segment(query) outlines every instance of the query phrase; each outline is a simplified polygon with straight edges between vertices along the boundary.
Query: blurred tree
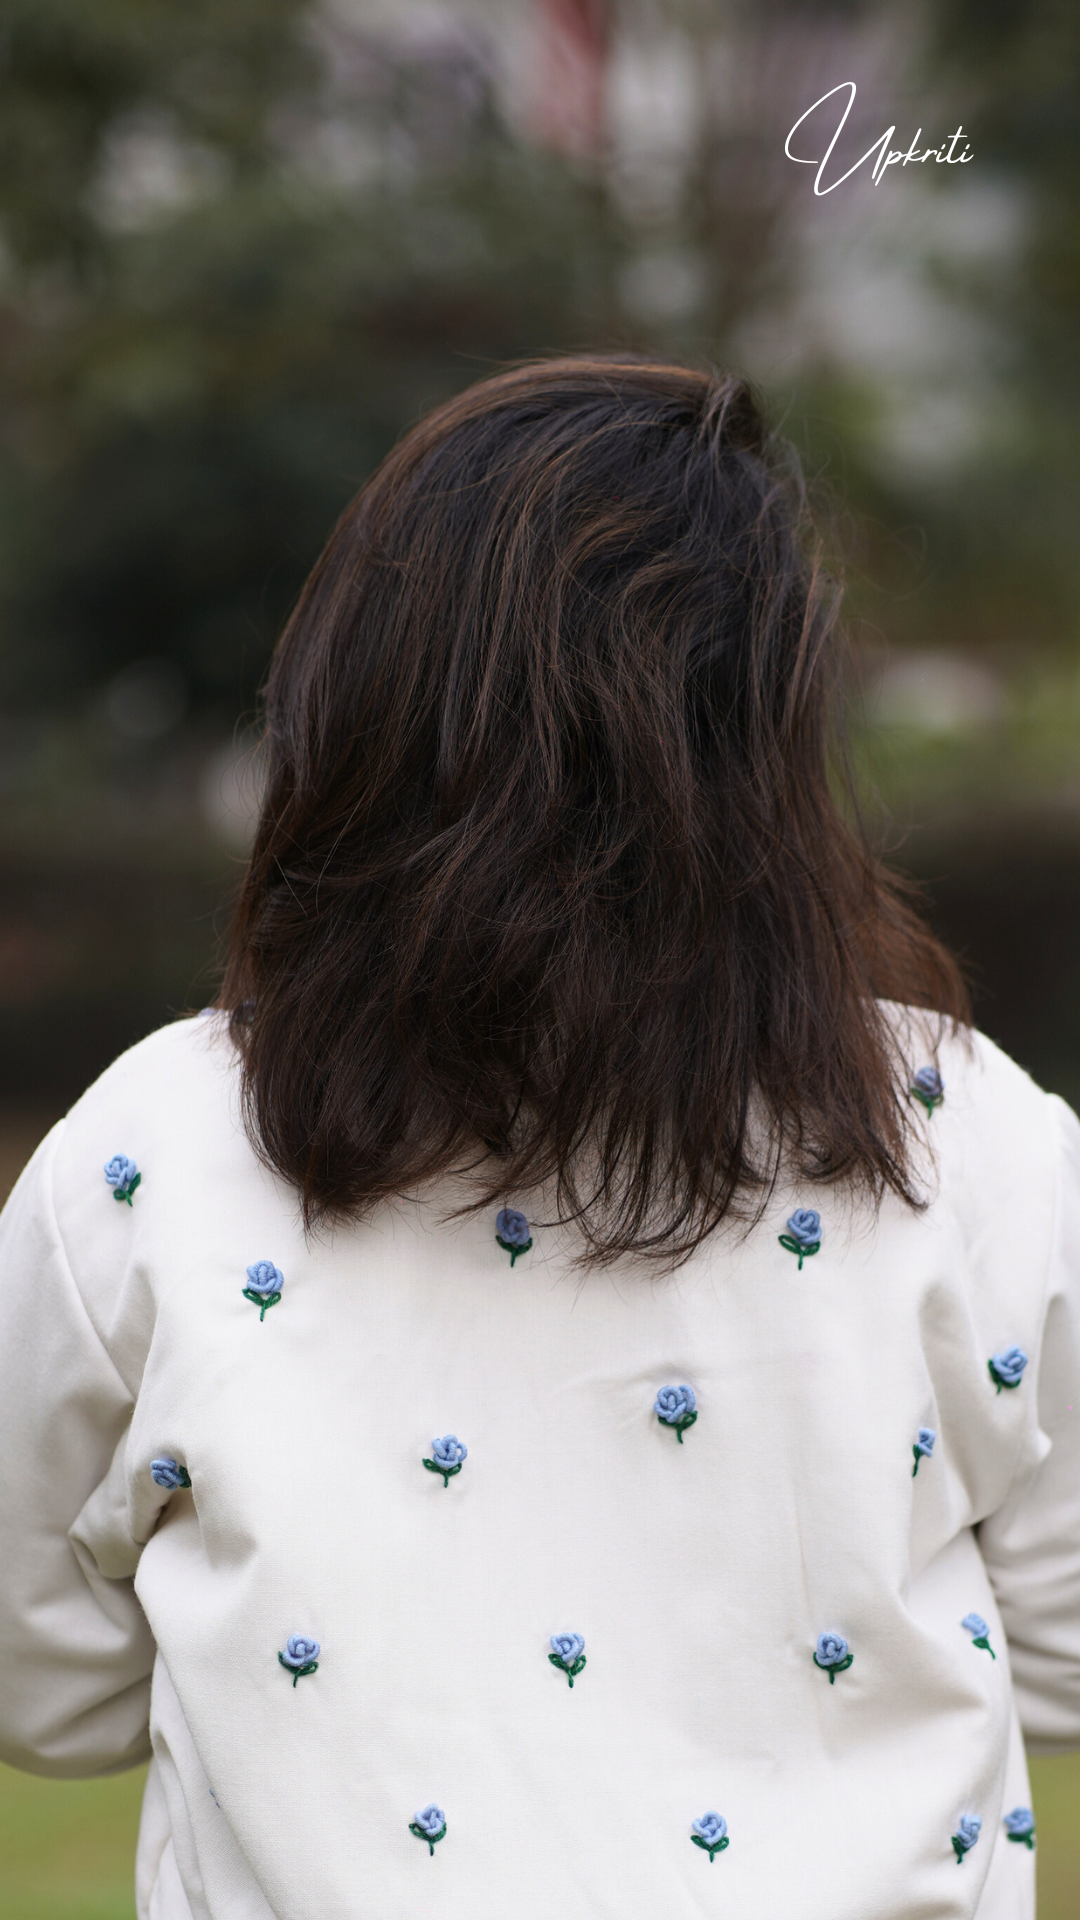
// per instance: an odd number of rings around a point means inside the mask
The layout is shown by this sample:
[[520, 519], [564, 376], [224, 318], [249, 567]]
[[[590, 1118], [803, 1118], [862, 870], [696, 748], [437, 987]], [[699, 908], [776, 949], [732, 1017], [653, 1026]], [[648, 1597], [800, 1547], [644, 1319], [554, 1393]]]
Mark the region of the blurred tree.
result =
[[0, 78], [0, 212], [9, 249], [0, 317], [5, 345], [0, 406], [5, 534], [0, 552], [0, 700], [68, 705], [130, 660], [169, 656], [187, 676], [196, 707], [217, 703], [223, 724], [252, 701], [274, 631], [336, 513], [410, 417], [497, 361], [602, 335], [608, 328], [606, 258], [617, 244], [591, 177], [517, 145], [495, 113], [481, 44], [439, 45], [396, 58], [377, 42], [342, 36], [292, 2], [189, 6], [186, 0], [115, 0], [101, 8], [37, 0], [9, 6]]

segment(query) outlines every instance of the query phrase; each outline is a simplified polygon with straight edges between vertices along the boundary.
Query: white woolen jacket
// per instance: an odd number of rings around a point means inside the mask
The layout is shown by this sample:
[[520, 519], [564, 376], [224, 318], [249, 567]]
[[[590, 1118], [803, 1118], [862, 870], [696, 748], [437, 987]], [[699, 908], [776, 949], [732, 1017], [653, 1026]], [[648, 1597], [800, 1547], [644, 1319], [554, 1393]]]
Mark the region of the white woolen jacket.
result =
[[[1006, 1837], [1002, 1815], [1030, 1800], [1021, 1733], [1042, 1753], [1080, 1743], [1080, 1126], [986, 1040], [940, 1047], [946, 1101], [931, 1117], [912, 1105], [931, 1201], [921, 1214], [887, 1197], [877, 1214], [828, 1188], [778, 1190], [758, 1228], [715, 1233], [674, 1276], [625, 1265], [581, 1280], [573, 1238], [524, 1195], [534, 1246], [511, 1266], [488, 1213], [448, 1221], [449, 1186], [329, 1238], [304, 1238], [294, 1194], [259, 1163], [238, 1121], [236, 1062], [220, 1016], [171, 1025], [122, 1057], [50, 1134], [21, 1179], [0, 1224], [0, 1753], [13, 1764], [56, 1775], [95, 1774], [152, 1758], [136, 1869], [142, 1920], [768, 1920], [1025, 1920], [1035, 1908], [1032, 1852]], [[821, 1247], [801, 1264], [777, 1239], [796, 1205], [820, 1209]], [[682, 1441], [652, 1411], [660, 1387], [691, 1384], [699, 1416]], [[243, 1295], [248, 1266], [263, 1259], [282, 1270], [281, 1299], [264, 1313]], [[572, 1688], [547, 1655], [555, 1632], [583, 1634], [587, 1664]], [[467, 1443], [468, 1460], [448, 1485], [421, 1462], [448, 1431]], [[277, 1657], [294, 1633], [320, 1642], [317, 1670], [294, 1681]], [[143, 1174], [131, 1206], [115, 1200], [102, 1165], [119, 1151]], [[726, 1819], [729, 1845], [714, 1856], [692, 1843], [691, 1822], [712, 1810]], [[832, 1680], [813, 1658], [822, 1631], [844, 1635], [853, 1661]], [[997, 1389], [988, 1360], [1015, 1344], [1031, 1357], [1019, 1385]], [[165, 1455], [187, 1467], [191, 1491], [155, 1485], [149, 1463]], [[431, 1801], [446, 1813], [434, 1853], [409, 1823]], [[959, 1858], [951, 1840], [964, 1814], [982, 1820], [979, 1841]], [[988, 1622], [989, 1649], [960, 1623], [973, 1611]], [[921, 1427], [938, 1437], [912, 1474]]]

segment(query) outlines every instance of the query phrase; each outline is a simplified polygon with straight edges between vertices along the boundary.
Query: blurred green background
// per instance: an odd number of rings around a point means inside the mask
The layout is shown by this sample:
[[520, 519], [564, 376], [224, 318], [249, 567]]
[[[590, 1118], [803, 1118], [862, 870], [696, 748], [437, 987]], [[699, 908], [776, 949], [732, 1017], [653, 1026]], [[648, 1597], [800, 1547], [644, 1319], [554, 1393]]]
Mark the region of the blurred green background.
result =
[[[733, 365], [755, 378], [804, 459], [833, 557], [847, 575], [851, 722], [867, 814], [884, 848], [925, 884], [934, 920], [969, 965], [980, 1023], [1046, 1084], [1080, 1105], [1080, 547], [1074, 527], [1080, 428], [1079, 12], [1053, 0], [458, 0], [0, 0], [0, 1152], [7, 1173], [114, 1053], [177, 1011], [207, 1001], [258, 794], [258, 691], [276, 630], [337, 513], [398, 434], [428, 406], [509, 360], [549, 351], [623, 346]], [[52, 1785], [0, 1772], [0, 1918], [127, 1915], [138, 1778]], [[784, 136], [814, 100], [849, 79], [858, 89], [832, 178], [894, 126], [893, 147], [942, 145], [962, 125], [971, 161], [861, 171], [818, 198], [812, 170], [784, 158]], [[1036, 1768], [1042, 1920], [1080, 1914], [1080, 1761]], [[806, 121], [793, 151], [820, 156], [841, 102]]]

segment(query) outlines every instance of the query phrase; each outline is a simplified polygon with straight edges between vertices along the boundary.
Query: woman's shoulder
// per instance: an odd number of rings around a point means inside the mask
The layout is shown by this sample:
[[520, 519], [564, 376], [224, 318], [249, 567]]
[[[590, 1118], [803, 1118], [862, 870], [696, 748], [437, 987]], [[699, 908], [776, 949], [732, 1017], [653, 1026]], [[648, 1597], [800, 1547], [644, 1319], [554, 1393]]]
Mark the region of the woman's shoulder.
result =
[[929, 1199], [953, 1213], [966, 1241], [992, 1242], [999, 1255], [1007, 1248], [1029, 1269], [1048, 1249], [1054, 1228], [1063, 1167], [1075, 1156], [1080, 1130], [1076, 1117], [1059, 1097], [1042, 1089], [1029, 1073], [983, 1032], [941, 1020], [918, 1009], [885, 1006], [884, 1011], [895, 1039], [915, 1125], [921, 1137], [916, 1153]]

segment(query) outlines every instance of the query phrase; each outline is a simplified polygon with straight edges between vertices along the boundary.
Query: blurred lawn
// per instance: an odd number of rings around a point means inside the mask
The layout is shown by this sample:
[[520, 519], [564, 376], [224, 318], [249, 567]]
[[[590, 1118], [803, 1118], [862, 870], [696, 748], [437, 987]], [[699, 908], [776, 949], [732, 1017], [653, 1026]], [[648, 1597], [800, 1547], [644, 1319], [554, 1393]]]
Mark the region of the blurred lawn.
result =
[[[100, 1780], [66, 1782], [40, 1779], [0, 1766], [0, 1920], [134, 1920], [133, 1862], [144, 1769]], [[1077, 1920], [1080, 1915], [1080, 1753], [1060, 1759], [1031, 1762], [1034, 1807], [1038, 1825], [1038, 1920]], [[0, 1200], [5, 1194], [55, 1114], [0, 1115]]]

